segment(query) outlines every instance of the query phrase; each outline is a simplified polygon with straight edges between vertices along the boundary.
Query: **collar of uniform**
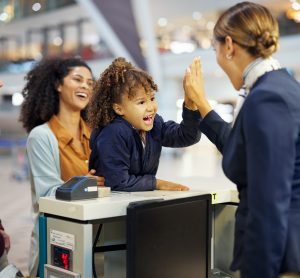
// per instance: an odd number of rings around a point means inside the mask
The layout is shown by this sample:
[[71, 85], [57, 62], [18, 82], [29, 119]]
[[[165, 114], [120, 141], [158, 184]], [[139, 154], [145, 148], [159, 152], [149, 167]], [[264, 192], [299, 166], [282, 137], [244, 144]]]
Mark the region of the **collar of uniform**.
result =
[[259, 78], [267, 72], [280, 69], [281, 67], [279, 62], [271, 57], [263, 59], [264, 58], [258, 58], [251, 63], [247, 66], [243, 73], [243, 79], [244, 83], [243, 88], [245, 92], [246, 97], [250, 91], [252, 87], [258, 79]]

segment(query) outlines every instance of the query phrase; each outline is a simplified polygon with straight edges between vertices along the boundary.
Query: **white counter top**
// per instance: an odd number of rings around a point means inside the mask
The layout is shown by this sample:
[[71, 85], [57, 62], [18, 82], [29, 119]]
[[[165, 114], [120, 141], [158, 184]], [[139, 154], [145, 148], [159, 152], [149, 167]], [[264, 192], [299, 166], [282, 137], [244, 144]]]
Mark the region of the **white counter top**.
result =
[[94, 199], [75, 201], [66, 201], [58, 200], [54, 197], [41, 197], [39, 206], [40, 212], [80, 220], [85, 220], [102, 219], [121, 216], [125, 216], [127, 207], [129, 203], [139, 201], [154, 199], [174, 199], [206, 194], [212, 194], [212, 203], [238, 202], [236, 186], [228, 180], [211, 178], [195, 177], [182, 177], [172, 181], [186, 185], [190, 187], [190, 191], [162, 191], [158, 190], [154, 191], [132, 192], [113, 192], [107, 197]]

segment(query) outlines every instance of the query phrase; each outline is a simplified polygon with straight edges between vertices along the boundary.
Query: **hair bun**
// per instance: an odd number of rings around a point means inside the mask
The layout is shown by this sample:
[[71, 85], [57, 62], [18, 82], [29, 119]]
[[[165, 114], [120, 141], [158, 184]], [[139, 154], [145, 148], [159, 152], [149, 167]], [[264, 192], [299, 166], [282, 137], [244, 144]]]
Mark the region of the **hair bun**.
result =
[[265, 48], [268, 48], [273, 45], [277, 43], [277, 39], [273, 36], [272, 35], [269, 31], [265, 31], [258, 39], [258, 43], [262, 44]]
[[271, 55], [277, 50], [278, 46], [278, 37], [275, 35], [268, 31], [265, 31], [257, 38], [256, 43], [256, 50], [259, 55], [263, 57], [267, 57]]

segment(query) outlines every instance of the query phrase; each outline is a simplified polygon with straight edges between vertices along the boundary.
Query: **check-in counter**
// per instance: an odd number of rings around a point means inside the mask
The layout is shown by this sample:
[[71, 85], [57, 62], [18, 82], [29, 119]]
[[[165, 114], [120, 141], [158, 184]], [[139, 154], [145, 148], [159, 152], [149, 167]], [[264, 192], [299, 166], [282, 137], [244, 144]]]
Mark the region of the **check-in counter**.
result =
[[[234, 217], [236, 203], [239, 202], [235, 185], [224, 179], [214, 179], [198, 177], [176, 178], [177, 183], [185, 184], [190, 187], [190, 191], [184, 191], [180, 192], [174, 191], [122, 192], [113, 192], [107, 197], [94, 199], [75, 201], [64, 201], [55, 199], [55, 197], [45, 197], [40, 199], [40, 206], [42, 231], [45, 231], [40, 235], [41, 257], [41, 263], [46, 263], [50, 268], [45, 271], [52, 272], [59, 277], [92, 277], [93, 243], [93, 225], [104, 223], [102, 232], [106, 243], [113, 244], [119, 244], [126, 243], [124, 233], [126, 211], [129, 204], [134, 202], [159, 199], [168, 200], [180, 198], [185, 198], [207, 194], [211, 194], [213, 207], [212, 230], [213, 234], [211, 251], [212, 257], [211, 265], [227, 272], [232, 256]], [[126, 277], [124, 270], [126, 266], [125, 251], [120, 251], [109, 254], [105, 254], [105, 264], [104, 269], [105, 277], [113, 278], [115, 277], [119, 278]], [[65, 271], [62, 276], [58, 273], [60, 269], [56, 267], [51, 268], [51, 265], [58, 265], [54, 261], [65, 257]], [[81, 276], [66, 276], [72, 275], [71, 271]], [[71, 250], [64, 255], [65, 250]], [[53, 248], [59, 246], [54, 250]]]

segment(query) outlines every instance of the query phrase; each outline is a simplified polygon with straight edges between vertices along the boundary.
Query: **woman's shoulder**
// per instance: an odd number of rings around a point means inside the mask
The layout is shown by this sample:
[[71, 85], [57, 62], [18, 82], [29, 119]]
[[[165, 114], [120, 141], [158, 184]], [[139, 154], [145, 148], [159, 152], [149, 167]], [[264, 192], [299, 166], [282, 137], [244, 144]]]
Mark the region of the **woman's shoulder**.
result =
[[300, 89], [300, 84], [296, 81], [294, 77], [290, 75], [286, 69], [280, 69], [269, 72], [265, 74], [260, 78], [259, 78], [257, 82], [254, 86], [249, 95], [249, 97], [254, 98], [275, 97], [273, 98], [282, 97], [288, 97], [295, 92], [299, 95]]
[[261, 80], [259, 80], [258, 84], [254, 87], [249, 96], [249, 99], [253, 99], [253, 101], [263, 99], [275, 99], [285, 101], [285, 102], [296, 101], [298, 104], [300, 100], [300, 86], [299, 82], [284, 69], [273, 71], [264, 75]]
[[28, 137], [29, 141], [31, 139], [37, 139], [41, 140], [45, 139], [56, 140], [56, 138], [52, 131], [48, 125], [49, 124], [45, 123], [40, 125], [39, 125], [32, 129], [29, 134]]
[[269, 118], [273, 112], [280, 117], [284, 113], [287, 115], [292, 115], [296, 118], [300, 117], [300, 111], [298, 103], [300, 102], [300, 88], [299, 84], [293, 77], [289, 75], [287, 71], [283, 69], [267, 73], [260, 79], [258, 81], [250, 92], [246, 99], [243, 107], [244, 115], [246, 115], [248, 119], [252, 119], [252, 120], [256, 118], [261, 119], [262, 116]]
[[29, 136], [29, 137], [34, 136], [44, 135], [49, 133], [52, 132], [50, 128], [47, 123], [46, 123], [39, 125], [35, 127], [30, 131]]

